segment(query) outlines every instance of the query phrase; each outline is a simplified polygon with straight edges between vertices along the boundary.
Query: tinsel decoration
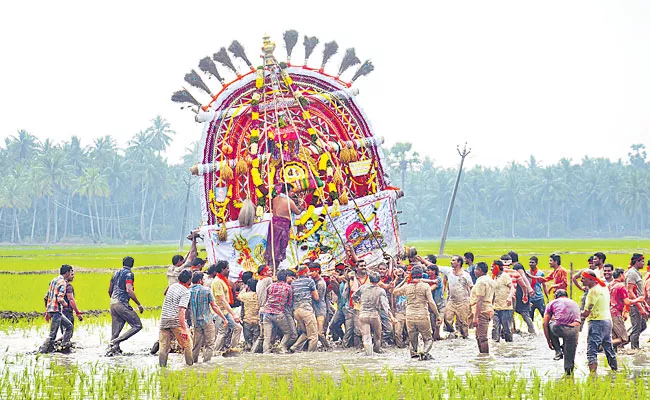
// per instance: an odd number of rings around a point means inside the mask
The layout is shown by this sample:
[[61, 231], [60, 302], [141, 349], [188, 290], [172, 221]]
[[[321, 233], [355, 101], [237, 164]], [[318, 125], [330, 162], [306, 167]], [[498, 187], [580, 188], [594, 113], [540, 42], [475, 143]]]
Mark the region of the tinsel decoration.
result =
[[287, 51], [287, 63], [291, 64], [290, 63], [291, 55], [293, 49], [297, 43], [298, 39], [298, 32], [295, 30], [289, 30], [284, 32], [283, 37], [285, 42], [285, 46]]
[[356, 56], [354, 48], [348, 48], [345, 53], [338, 72], [338, 76], [340, 76], [350, 67], [360, 63], [360, 59]]
[[218, 240], [221, 242], [226, 242], [228, 237], [227, 232], [226, 226], [225, 222], [222, 222], [221, 228], [219, 229], [218, 234]]
[[196, 71], [192, 68], [191, 72], [185, 75], [184, 80], [192, 86], [202, 90], [212, 97], [213, 95], [208, 86], [204, 83], [202, 79]]
[[241, 156], [235, 166], [235, 171], [237, 175], [242, 176], [247, 174], [249, 170], [248, 164], [244, 158], [242, 157]]
[[243, 60], [249, 68], [253, 71], [255, 71], [255, 69], [247, 57], [245, 53], [245, 51], [242, 45], [236, 40], [234, 40], [231, 44], [228, 49], [234, 56], [239, 58]]
[[220, 170], [220, 179], [223, 181], [227, 181], [233, 178], [234, 177], [232, 168], [230, 167], [229, 162], [228, 160], [224, 161]]
[[338, 49], [338, 44], [334, 41], [332, 41], [324, 44], [323, 57], [321, 66], [321, 70], [323, 70], [326, 64], [333, 55], [337, 53]]
[[347, 190], [344, 190], [342, 194], [339, 196], [339, 200], [340, 204], [344, 206], [348, 204], [349, 199], [348, 198], [348, 194]]
[[368, 74], [374, 70], [374, 66], [370, 60], [366, 60], [359, 68], [356, 72], [351, 80], [351, 82], [353, 82], [360, 77]]
[[183, 103], [189, 103], [193, 105], [198, 106], [202, 105], [194, 98], [190, 92], [185, 89], [182, 90], [174, 92], [171, 98], [172, 102]]
[[240, 77], [240, 75], [237, 70], [233, 63], [228, 54], [225, 47], [222, 47], [218, 52], [213, 54], [213, 59], [218, 62], [230, 69], [236, 74]]
[[226, 81], [221, 77], [218, 71], [216, 66], [210, 57], [207, 56], [199, 61], [199, 68], [204, 72], [208, 74], [217, 78], [222, 85]]
[[303, 44], [305, 48], [305, 58], [304, 65], [306, 66], [309, 58], [313, 52], [314, 48], [318, 45], [319, 41], [318, 37], [312, 36], [314, 37], [309, 37], [305, 35], [304, 38]]
[[243, 203], [239, 213], [238, 220], [240, 227], [251, 227], [254, 222], [256, 214], [256, 207], [254, 203], [248, 198], [246, 198]]

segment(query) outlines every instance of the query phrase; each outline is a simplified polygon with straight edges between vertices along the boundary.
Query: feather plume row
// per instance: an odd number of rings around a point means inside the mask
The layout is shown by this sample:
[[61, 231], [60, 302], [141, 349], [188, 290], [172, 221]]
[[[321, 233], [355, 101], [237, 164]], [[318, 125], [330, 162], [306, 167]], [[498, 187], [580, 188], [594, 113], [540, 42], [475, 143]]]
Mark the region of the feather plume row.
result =
[[218, 71], [216, 66], [210, 57], [207, 56], [199, 61], [199, 69], [208, 74], [217, 78], [222, 85], [224, 84], [225, 80], [221, 76]]
[[374, 66], [370, 60], [366, 60], [359, 68], [354, 75], [351, 81], [352, 82], [356, 81], [359, 77], [364, 76], [368, 74], [374, 70]]
[[297, 43], [299, 34], [296, 30], [289, 30], [284, 32], [283, 37], [285, 44], [285, 45], [287, 52], [287, 63], [291, 64], [290, 63], [291, 56], [293, 48], [294, 48]]
[[346, 51], [338, 71], [338, 76], [342, 75], [348, 68], [355, 65], [360, 63], [360, 59], [356, 56], [354, 48], [348, 48]]
[[213, 54], [213, 59], [231, 70], [236, 74], [240, 77], [240, 75], [237, 70], [229, 56], [227, 52], [225, 47], [222, 47], [218, 52]]
[[202, 90], [212, 97], [213, 95], [208, 86], [204, 83], [202, 79], [196, 71], [193, 68], [190, 73], [186, 74], [184, 78], [185, 81], [192, 86]]
[[251, 71], [255, 71], [255, 68], [254, 68], [249, 60], [246, 55], [243, 46], [236, 40], [234, 40], [231, 44], [228, 49], [234, 56], [239, 58], [242, 59], [251, 70]]
[[332, 56], [336, 54], [338, 50], [338, 45], [335, 40], [324, 44], [323, 57], [320, 70], [323, 70], [326, 64]]
[[190, 92], [185, 89], [182, 90], [174, 92], [171, 98], [172, 102], [183, 103], [189, 103], [193, 105], [198, 106], [200, 107], [201, 105], [194, 97]]
[[314, 37], [309, 37], [305, 35], [304, 37], [303, 44], [305, 48], [305, 58], [304, 65], [306, 66], [309, 58], [313, 52], [314, 48], [318, 45], [319, 41], [318, 37], [312, 36]]

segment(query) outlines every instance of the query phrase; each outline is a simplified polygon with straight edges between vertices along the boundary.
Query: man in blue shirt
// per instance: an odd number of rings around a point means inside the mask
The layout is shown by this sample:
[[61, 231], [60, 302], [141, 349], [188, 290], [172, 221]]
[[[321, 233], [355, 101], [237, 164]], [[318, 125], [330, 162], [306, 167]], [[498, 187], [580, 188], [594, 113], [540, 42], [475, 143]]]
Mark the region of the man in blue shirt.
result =
[[[546, 305], [545, 307], [543, 286], [544, 284], [542, 280], [533, 279], [531, 282], [534, 290], [534, 294], [529, 299], [531, 309], [530, 314], [531, 320], [534, 320], [535, 310], [539, 311], [541, 317], [543, 318], [545, 313]], [[538, 260], [537, 256], [531, 256], [529, 260], [530, 275], [535, 276], [543, 277], [545, 276], [543, 272], [537, 268]]]
[[[133, 300], [137, 305], [141, 315], [144, 310], [135, 293], [133, 285], [134, 281], [134, 275], [132, 271], [134, 260], [132, 257], [128, 256], [123, 258], [123, 268], [115, 273], [112, 278], [109, 285], [108, 293], [110, 297], [110, 311], [112, 319], [112, 333], [107, 356], [121, 354], [120, 343], [128, 339], [137, 333], [142, 329], [142, 324], [139, 317], [130, 305], [128, 301]], [[119, 336], [126, 323], [130, 325], [129, 331]]]

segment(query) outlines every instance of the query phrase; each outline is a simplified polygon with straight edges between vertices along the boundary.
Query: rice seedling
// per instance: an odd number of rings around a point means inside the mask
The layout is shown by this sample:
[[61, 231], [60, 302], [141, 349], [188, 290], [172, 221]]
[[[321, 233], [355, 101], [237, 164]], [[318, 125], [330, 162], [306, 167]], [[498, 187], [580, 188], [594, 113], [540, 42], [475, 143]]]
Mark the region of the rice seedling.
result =
[[535, 372], [524, 374], [514, 370], [508, 373], [491, 372], [475, 374], [457, 374], [450, 370], [445, 372], [438, 370], [431, 373], [411, 371], [395, 374], [387, 370], [381, 373], [346, 371], [339, 380], [310, 370], [296, 370], [287, 375], [274, 375], [252, 371], [235, 371], [218, 368], [207, 371], [194, 369], [170, 370], [151, 368], [142, 370], [107, 366], [77, 365], [52, 365], [47, 368], [39, 363], [11, 371], [6, 365], [0, 369], [0, 397], [9, 399], [26, 398], [43, 399], [64, 398], [73, 399], [135, 398], [273, 399], [360, 399], [371, 398], [394, 399], [483, 399], [487, 398], [510, 399], [535, 399], [615, 398], [619, 400], [648, 398], [648, 383], [646, 373], [631, 379], [623, 373], [583, 379], [564, 379], [542, 381]]

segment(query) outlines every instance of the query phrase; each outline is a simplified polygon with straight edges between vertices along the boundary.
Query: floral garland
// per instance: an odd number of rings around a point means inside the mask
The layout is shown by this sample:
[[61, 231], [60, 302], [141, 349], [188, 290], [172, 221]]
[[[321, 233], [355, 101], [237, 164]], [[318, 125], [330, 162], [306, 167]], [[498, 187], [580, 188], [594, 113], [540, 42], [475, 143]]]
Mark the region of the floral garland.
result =
[[220, 202], [216, 200], [216, 196], [212, 188], [211, 190], [210, 188], [208, 196], [210, 209], [217, 218], [217, 220], [225, 221], [225, 214], [227, 210], [227, 207], [231, 200], [232, 196], [232, 184], [228, 186], [227, 196], [224, 201]]
[[324, 205], [318, 218], [313, 227], [309, 231], [302, 235], [295, 235], [292, 231], [290, 237], [294, 240], [299, 241], [303, 241], [312, 236], [315, 232], [319, 230], [325, 222], [325, 217], [327, 213], [327, 205]]
[[360, 209], [358, 207], [356, 211], [358, 217], [361, 222], [369, 223], [374, 220], [377, 214], [378, 208], [379, 210], [380, 202], [378, 201], [374, 204], [372, 214], [367, 218], [364, 217]]

